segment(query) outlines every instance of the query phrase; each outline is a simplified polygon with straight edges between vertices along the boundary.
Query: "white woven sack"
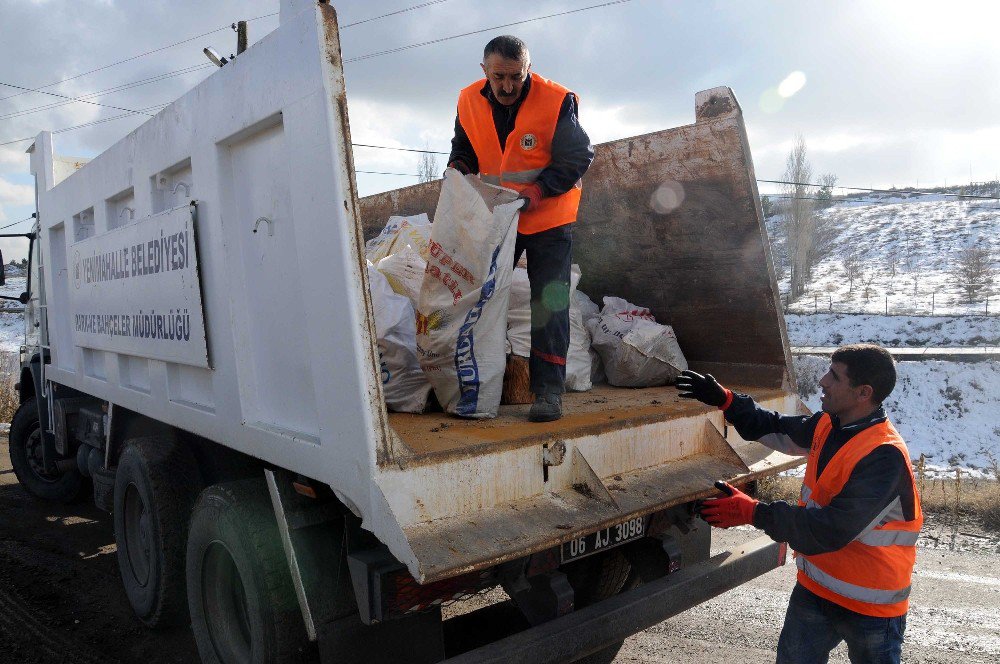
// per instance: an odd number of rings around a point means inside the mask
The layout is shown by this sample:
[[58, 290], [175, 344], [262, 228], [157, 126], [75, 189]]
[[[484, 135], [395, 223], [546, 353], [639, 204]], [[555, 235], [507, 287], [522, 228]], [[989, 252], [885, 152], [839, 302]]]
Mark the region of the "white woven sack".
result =
[[566, 376], [565, 388], [570, 391], [587, 391], [592, 389], [592, 363], [590, 353], [591, 337], [584, 323], [583, 315], [577, 303], [576, 290], [582, 273], [578, 264], [572, 264], [571, 272], [570, 305], [569, 309], [570, 323], [570, 339], [567, 353]]
[[381, 259], [377, 265], [378, 271], [383, 274], [394, 292], [407, 298], [415, 308], [418, 301], [427, 263], [414, 248], [408, 245], [404, 245], [395, 252]]
[[508, 309], [507, 336], [510, 347], [510, 352], [515, 355], [526, 358], [530, 356], [531, 333], [530, 308], [530, 282], [525, 268], [518, 267], [513, 270]]
[[657, 323], [648, 309], [637, 306], [617, 297], [605, 297], [600, 317], [592, 328], [593, 346], [601, 357], [609, 384], [624, 387], [647, 387], [673, 383], [680, 371], [688, 368], [672, 328]]
[[607, 382], [600, 356], [593, 347], [592, 343], [594, 326], [600, 320], [600, 309], [583, 291], [575, 290], [572, 296], [574, 305], [580, 311], [584, 327], [587, 331], [591, 345], [587, 348], [591, 361], [591, 385]]
[[417, 307], [417, 343], [420, 362], [442, 406], [447, 412], [470, 418], [496, 417], [499, 407], [506, 361], [505, 354], [508, 300], [513, 268], [512, 263], [520, 204], [514, 191], [485, 184], [474, 176], [463, 176], [454, 169], [447, 169], [433, 223], [428, 262]]
[[409, 244], [426, 262], [429, 239], [431, 234], [431, 223], [426, 214], [422, 213], [411, 217], [392, 216], [378, 236], [368, 241], [365, 248], [366, 258], [375, 264], [384, 258], [397, 252]]
[[424, 410], [431, 388], [420, 367], [416, 352], [414, 308], [407, 298], [394, 292], [385, 277], [369, 261], [368, 266], [369, 283], [375, 320], [383, 394], [387, 408], [392, 411], [418, 413]]

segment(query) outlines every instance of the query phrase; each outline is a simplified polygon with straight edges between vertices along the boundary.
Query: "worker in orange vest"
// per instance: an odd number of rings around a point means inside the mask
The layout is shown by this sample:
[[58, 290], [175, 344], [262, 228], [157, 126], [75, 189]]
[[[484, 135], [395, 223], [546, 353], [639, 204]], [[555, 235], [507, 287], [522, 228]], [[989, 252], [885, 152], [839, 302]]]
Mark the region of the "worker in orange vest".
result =
[[512, 36], [499, 36], [486, 45], [481, 66], [486, 77], [460, 91], [455, 129], [448, 165], [465, 174], [478, 173], [483, 181], [516, 190], [522, 199], [514, 262], [525, 252], [531, 292], [531, 354], [529, 360], [531, 388], [536, 398], [529, 412], [529, 420], [539, 422], [559, 419], [562, 415], [561, 396], [565, 389], [566, 356], [569, 343], [569, 304], [572, 251], [572, 223], [576, 221], [581, 192], [581, 179], [593, 160], [593, 148], [577, 117], [578, 98], [571, 90], [530, 71], [530, 56], [524, 41]]
[[780, 501], [765, 504], [724, 483], [725, 497], [704, 501], [700, 514], [710, 525], [722, 527], [751, 524], [795, 550], [798, 571], [777, 649], [777, 663], [826, 663], [829, 651], [845, 640], [851, 662], [898, 663], [900, 659], [917, 541], [923, 518], [908, 450], [881, 406], [897, 382], [894, 361], [886, 350], [873, 344], [854, 344], [835, 350], [829, 369], [820, 381], [822, 411], [810, 416], [786, 416], [762, 408], [749, 397], [726, 390], [711, 376], [685, 371], [676, 383], [682, 395], [719, 407], [744, 439], [755, 440], [784, 453], [807, 456], [806, 470], [797, 506]]

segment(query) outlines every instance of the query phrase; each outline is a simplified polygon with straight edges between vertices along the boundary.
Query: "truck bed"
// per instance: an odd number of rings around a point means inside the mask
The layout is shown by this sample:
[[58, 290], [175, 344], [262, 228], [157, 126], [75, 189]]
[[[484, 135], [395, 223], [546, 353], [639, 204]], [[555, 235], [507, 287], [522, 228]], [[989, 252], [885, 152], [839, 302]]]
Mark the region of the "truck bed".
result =
[[[741, 483], [800, 464], [801, 460], [741, 439], [731, 427], [727, 427], [720, 411], [680, 397], [673, 386], [629, 390], [601, 384], [588, 392], [565, 394], [563, 419], [548, 423], [527, 423], [527, 405], [504, 406], [494, 420], [463, 420], [443, 414], [390, 414], [389, 423], [395, 435], [393, 462], [385, 467], [382, 486], [420, 566], [420, 581], [430, 581], [496, 564], [644, 514], [713, 495], [713, 482], [719, 479]], [[749, 393], [768, 408], [794, 413], [802, 403], [781, 389], [731, 385], [735, 390]], [[446, 487], [448, 491], [427, 491], [428, 487]]]
[[[675, 387], [667, 386], [633, 389], [601, 384], [586, 392], [567, 392], [563, 398], [563, 418], [555, 422], [533, 423], [527, 421], [529, 404], [502, 406], [498, 417], [491, 420], [474, 420], [457, 418], [440, 412], [420, 414], [390, 413], [388, 422], [405, 447], [405, 455], [408, 462], [431, 461], [454, 455], [474, 455], [489, 451], [496, 452], [525, 446], [538, 445], [554, 440], [577, 438], [586, 435], [595, 435], [651, 423], [714, 413], [712, 409], [696, 401], [680, 398]], [[759, 399], [768, 400], [784, 396], [781, 390], [734, 386], [740, 392], [755, 392]]]

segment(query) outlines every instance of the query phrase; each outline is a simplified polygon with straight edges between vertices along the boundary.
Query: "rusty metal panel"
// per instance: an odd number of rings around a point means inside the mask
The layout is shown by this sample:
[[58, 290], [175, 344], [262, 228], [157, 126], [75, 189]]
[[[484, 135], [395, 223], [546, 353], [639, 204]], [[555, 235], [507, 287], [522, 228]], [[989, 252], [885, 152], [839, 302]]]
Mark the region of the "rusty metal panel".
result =
[[[692, 369], [711, 372], [720, 380], [767, 387], [794, 388], [791, 358], [740, 105], [729, 88], [715, 88], [696, 95], [697, 120], [695, 124], [597, 145], [594, 163], [585, 177], [578, 220], [574, 227], [574, 259], [582, 268], [580, 288], [599, 303], [604, 295], [615, 295], [651, 309], [658, 321], [672, 325]], [[433, 213], [440, 185], [434, 181], [361, 199], [360, 210], [365, 237], [376, 235], [391, 214]]]

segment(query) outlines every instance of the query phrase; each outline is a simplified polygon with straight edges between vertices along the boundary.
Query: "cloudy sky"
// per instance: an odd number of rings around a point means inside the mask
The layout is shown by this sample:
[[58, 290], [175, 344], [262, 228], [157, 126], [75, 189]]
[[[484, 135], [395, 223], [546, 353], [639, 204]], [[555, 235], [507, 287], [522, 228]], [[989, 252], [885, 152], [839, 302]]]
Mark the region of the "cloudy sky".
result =
[[[581, 119], [595, 143], [693, 122], [694, 92], [719, 85], [730, 85], [743, 105], [757, 176], [768, 180], [781, 178], [786, 155], [797, 133], [804, 135], [815, 173], [834, 172], [843, 186], [926, 186], [995, 179], [1000, 171], [1000, 39], [1000, 3], [867, 0], [854, 2], [635, 0], [505, 27], [494, 27], [601, 4], [607, 0], [344, 0], [337, 4], [345, 59], [475, 31], [479, 33], [346, 64], [350, 117], [354, 142], [448, 150], [458, 89], [480, 77], [481, 46], [496, 34], [517, 34], [529, 44], [534, 70], [575, 90], [581, 96]], [[121, 114], [121, 110], [80, 103], [8, 86], [41, 87], [52, 93], [76, 97], [154, 78], [148, 82], [89, 99], [133, 111], [169, 102], [213, 72], [200, 50], [207, 44], [226, 54], [236, 50], [232, 21], [257, 18], [250, 23], [250, 43], [277, 27], [278, 0], [0, 0], [0, 96], [0, 144]], [[0, 146], [0, 226], [29, 216], [35, 209], [24, 141]], [[141, 123], [145, 116], [135, 115], [55, 135], [56, 151], [66, 155], [95, 156]], [[357, 169], [416, 174], [416, 154], [356, 148]], [[358, 174], [362, 195], [414, 183], [414, 177]], [[211, 31], [215, 32], [93, 73], [79, 74]], [[427, 5], [372, 21], [367, 20], [416, 5]], [[28, 222], [2, 232], [28, 228]]]

